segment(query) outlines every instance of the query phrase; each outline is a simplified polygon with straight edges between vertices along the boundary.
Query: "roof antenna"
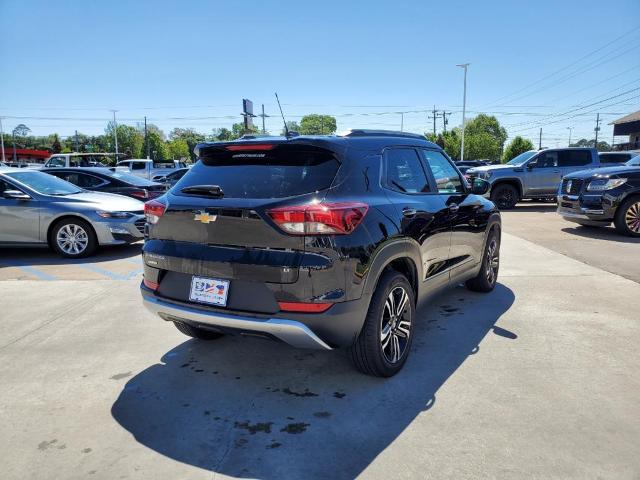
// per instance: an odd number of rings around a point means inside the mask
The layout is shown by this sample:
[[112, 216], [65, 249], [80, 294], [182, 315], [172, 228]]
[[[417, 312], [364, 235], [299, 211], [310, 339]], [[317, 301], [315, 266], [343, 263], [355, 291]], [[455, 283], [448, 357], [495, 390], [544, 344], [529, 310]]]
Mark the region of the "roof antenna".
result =
[[290, 133], [284, 116], [278, 96], [277, 92], [275, 92], [275, 96], [280, 110], [281, 115], [283, 120], [285, 132], [285, 136], [288, 138], [290, 137]]

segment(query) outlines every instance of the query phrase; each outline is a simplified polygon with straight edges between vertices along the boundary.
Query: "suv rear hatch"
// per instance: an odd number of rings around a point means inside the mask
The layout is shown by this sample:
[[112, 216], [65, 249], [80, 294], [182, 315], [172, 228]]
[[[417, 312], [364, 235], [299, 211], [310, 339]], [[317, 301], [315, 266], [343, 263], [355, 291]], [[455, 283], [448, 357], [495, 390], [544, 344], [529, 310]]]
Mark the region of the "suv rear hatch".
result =
[[272, 290], [267, 284], [291, 284], [298, 280], [300, 265], [305, 261], [305, 236], [286, 234], [273, 220], [267, 212], [272, 209], [290, 205], [302, 205], [323, 197], [335, 177], [340, 165], [335, 152], [308, 144], [280, 142], [260, 143], [242, 142], [204, 145], [199, 151], [200, 161], [161, 199], [166, 207], [156, 223], [150, 224], [144, 249], [146, 266], [157, 268], [158, 294], [180, 301], [189, 301], [189, 289], [194, 275], [230, 281], [227, 307], [231, 309], [269, 313], [280, 310]]

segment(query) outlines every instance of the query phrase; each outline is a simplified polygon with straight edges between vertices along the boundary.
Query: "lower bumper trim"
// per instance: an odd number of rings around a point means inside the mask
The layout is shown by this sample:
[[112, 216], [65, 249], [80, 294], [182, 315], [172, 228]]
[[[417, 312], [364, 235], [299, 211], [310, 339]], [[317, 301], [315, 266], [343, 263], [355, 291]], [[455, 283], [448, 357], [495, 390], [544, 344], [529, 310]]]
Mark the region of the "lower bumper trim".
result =
[[151, 312], [161, 317], [170, 317], [187, 322], [193, 322], [216, 327], [245, 330], [268, 334], [281, 340], [290, 345], [298, 348], [331, 349], [328, 345], [303, 323], [293, 320], [274, 318], [264, 320], [237, 315], [224, 314], [217, 312], [206, 312], [196, 309], [172, 304], [150, 296], [144, 296], [143, 301], [146, 308]]

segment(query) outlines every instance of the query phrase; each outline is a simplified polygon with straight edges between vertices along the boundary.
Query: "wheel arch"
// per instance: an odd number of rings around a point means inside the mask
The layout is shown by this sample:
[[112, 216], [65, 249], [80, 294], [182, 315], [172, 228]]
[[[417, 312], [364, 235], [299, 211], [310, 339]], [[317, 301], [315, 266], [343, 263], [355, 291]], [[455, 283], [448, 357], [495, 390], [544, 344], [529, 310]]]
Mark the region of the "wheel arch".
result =
[[386, 270], [391, 269], [398, 271], [406, 276], [414, 291], [414, 295], [416, 302], [418, 298], [420, 281], [422, 277], [422, 268], [420, 252], [418, 244], [414, 240], [404, 239], [400, 239], [386, 245], [375, 255], [365, 281], [364, 293], [370, 297], [373, 293], [378, 284], [381, 277]]
[[514, 177], [508, 177], [506, 178], [500, 178], [495, 181], [491, 186], [491, 191], [501, 185], [507, 184], [515, 187], [518, 193], [520, 199], [522, 199], [524, 192], [523, 185], [521, 179]]

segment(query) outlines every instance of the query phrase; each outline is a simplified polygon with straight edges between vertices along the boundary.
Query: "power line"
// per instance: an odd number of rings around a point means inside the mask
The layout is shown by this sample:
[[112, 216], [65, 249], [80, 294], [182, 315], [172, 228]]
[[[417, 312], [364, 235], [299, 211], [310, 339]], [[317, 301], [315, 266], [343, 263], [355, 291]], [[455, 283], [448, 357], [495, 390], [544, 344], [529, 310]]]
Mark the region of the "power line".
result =
[[578, 64], [587, 58], [601, 51], [619, 40], [638, 30], [638, 26], [631, 29], [602, 46], [597, 49], [590, 52], [571, 63], [562, 67], [548, 75], [545, 76], [507, 95], [501, 97], [486, 105], [493, 105], [502, 100], [510, 97], [526, 90], [531, 87], [541, 83], [546, 80]]

